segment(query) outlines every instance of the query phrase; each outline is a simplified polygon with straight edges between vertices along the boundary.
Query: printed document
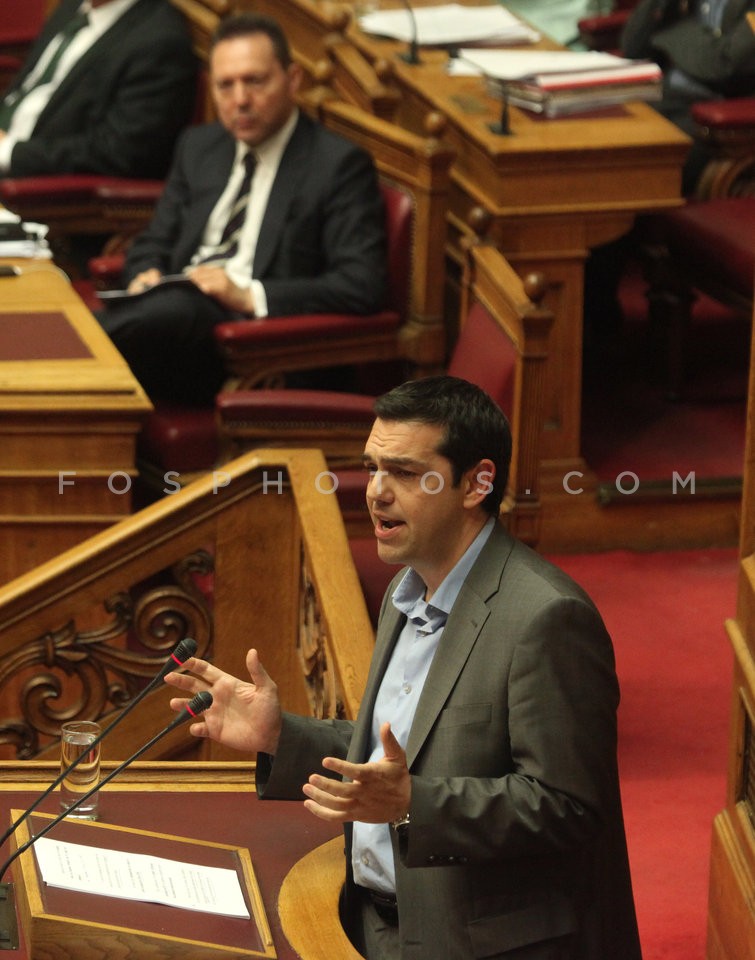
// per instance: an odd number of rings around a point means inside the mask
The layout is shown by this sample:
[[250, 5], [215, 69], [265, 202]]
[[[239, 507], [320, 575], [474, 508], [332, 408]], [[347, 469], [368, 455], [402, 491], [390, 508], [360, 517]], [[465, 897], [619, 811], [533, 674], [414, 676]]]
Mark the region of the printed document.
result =
[[98, 848], [41, 837], [35, 844], [36, 857], [43, 881], [52, 886], [80, 892], [138, 901], [159, 903], [184, 909], [240, 918], [250, 918], [236, 870], [191, 864], [152, 856]]

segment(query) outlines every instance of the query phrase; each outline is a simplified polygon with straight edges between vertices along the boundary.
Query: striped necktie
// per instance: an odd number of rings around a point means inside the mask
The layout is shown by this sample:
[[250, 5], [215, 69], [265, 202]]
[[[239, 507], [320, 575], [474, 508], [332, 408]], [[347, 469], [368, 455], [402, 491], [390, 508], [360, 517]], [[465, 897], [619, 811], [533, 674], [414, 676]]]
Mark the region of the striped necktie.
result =
[[246, 217], [252, 179], [256, 166], [256, 157], [250, 152], [243, 157], [244, 173], [240, 187], [231, 207], [228, 218], [215, 251], [211, 254], [201, 259], [199, 263], [204, 264], [213, 262], [218, 264], [231, 260], [238, 250], [239, 240]]
[[41, 75], [28, 87], [23, 85], [20, 89], [9, 95], [5, 102], [0, 105], [0, 129], [8, 130], [14, 113], [16, 109], [26, 95], [32, 90], [51, 82], [54, 77], [59, 63], [63, 55], [78, 32], [89, 23], [88, 14], [78, 11], [64, 26], [58, 35], [60, 42], [50, 58]]

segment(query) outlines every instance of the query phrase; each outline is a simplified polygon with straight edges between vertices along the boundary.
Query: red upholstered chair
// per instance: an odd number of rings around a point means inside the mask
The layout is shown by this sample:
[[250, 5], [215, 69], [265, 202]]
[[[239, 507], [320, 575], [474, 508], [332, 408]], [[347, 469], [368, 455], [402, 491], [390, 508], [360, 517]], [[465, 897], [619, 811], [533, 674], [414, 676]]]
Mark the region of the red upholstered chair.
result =
[[[347, 339], [361, 322], [370, 327], [368, 334], [373, 337], [383, 335], [395, 342], [403, 311], [400, 305], [406, 302], [411, 264], [411, 243], [413, 216], [411, 197], [396, 188], [383, 183], [382, 189], [386, 204], [386, 224], [390, 252], [389, 269], [392, 307], [373, 317], [328, 316], [280, 317], [260, 324], [259, 350], [265, 351], [267, 334], [276, 361], [285, 367], [286, 349], [292, 338], [295, 350], [304, 357], [304, 344], [309, 342], [314, 356], [332, 356], [338, 338]], [[221, 449], [214, 410], [210, 407], [189, 407], [157, 401], [137, 441], [137, 460], [141, 478], [151, 490], [162, 491], [166, 489], [166, 478], [183, 486], [226, 459]], [[311, 409], [306, 415], [314, 423], [321, 408], [332, 411], [339, 395], [324, 391], [313, 391], [314, 398]], [[117, 257], [98, 258], [93, 263], [94, 272], [104, 274], [123, 258]], [[281, 412], [288, 409], [289, 397], [296, 396], [296, 391], [279, 390], [278, 408]], [[236, 324], [224, 324], [232, 330]]]
[[[229, 387], [250, 388], [282, 381], [285, 374], [293, 371], [351, 363], [395, 359], [399, 356], [399, 327], [407, 319], [413, 262], [412, 246], [414, 237], [414, 205], [412, 196], [396, 185], [382, 180], [380, 186], [385, 207], [388, 260], [388, 297], [385, 309], [374, 315], [320, 314], [291, 316], [260, 320], [227, 322], [216, 328], [216, 337], [226, 360], [229, 373]], [[442, 360], [444, 346], [441, 342], [439, 353], [432, 359]]]
[[685, 391], [686, 346], [689, 338], [692, 306], [698, 292], [703, 292], [740, 313], [743, 323], [751, 323], [755, 274], [755, 196], [738, 198], [723, 198], [706, 201], [691, 201], [679, 208], [652, 216], [642, 225], [651, 322], [656, 334], [664, 338], [667, 355], [667, 388], [669, 396], [679, 398]]
[[646, 258], [646, 271], [651, 319], [656, 332], [665, 338], [668, 359], [667, 386], [670, 395], [678, 397], [684, 392], [686, 355], [693, 305], [698, 292], [703, 292], [740, 314], [744, 324], [751, 324], [755, 275], [755, 97], [697, 103], [692, 111], [698, 130], [696, 135], [706, 147], [710, 157], [697, 186], [696, 195], [681, 207], [644, 218], [638, 227]]
[[221, 324], [216, 329], [216, 338], [234, 387], [252, 388], [279, 383], [284, 372], [380, 361], [405, 361], [415, 372], [424, 373], [441, 368], [446, 358], [444, 299], [446, 217], [453, 152], [432, 136], [417, 136], [356, 106], [330, 97], [305, 104], [325, 126], [364, 148], [372, 155], [383, 187], [389, 218], [390, 292], [389, 309], [369, 318], [329, 315], [244, 321]]
[[696, 125], [696, 139], [702, 143], [708, 152], [707, 164], [696, 186], [695, 195], [698, 199], [755, 195], [755, 96], [701, 102], [694, 105], [691, 112]]
[[0, 53], [0, 97], [1, 97], [15, 75], [21, 64], [20, 59], [12, 55]]
[[24, 56], [29, 47], [39, 33], [43, 25], [49, 0], [3, 0], [0, 24], [0, 98], [22, 65]]
[[[65, 175], [0, 179], [0, 203], [20, 216], [23, 220], [47, 224], [49, 228], [48, 237], [57, 262], [73, 276], [79, 276], [79, 266], [70, 254], [71, 239], [84, 235], [107, 236], [106, 252], [122, 249], [133, 235], [146, 226], [163, 187], [162, 181], [86, 174]], [[233, 8], [233, 0], [193, 0], [191, 5], [175, 0], [175, 4], [189, 19], [195, 51], [201, 63], [207, 62], [210, 39], [219, 19]], [[208, 90], [206, 70], [199, 70], [194, 121], [200, 122], [210, 119], [213, 112]], [[38, 0], [20, 0], [34, 5]]]
[[[502, 510], [512, 531], [528, 543], [537, 543], [539, 519], [539, 447], [542, 430], [544, 362], [552, 315], [539, 304], [546, 290], [542, 278], [535, 275], [523, 283], [500, 253], [491, 246], [471, 246], [464, 274], [460, 333], [446, 372], [475, 382], [497, 401], [510, 418], [514, 443], [511, 472]], [[372, 422], [372, 398], [359, 395], [297, 391], [256, 390], [220, 393], [215, 403], [226, 444], [225, 457], [256, 446], [317, 446], [323, 450], [330, 467], [337, 471], [339, 500], [352, 533], [365, 531], [357, 518], [365, 518], [364, 498], [365, 474], [353, 468], [360, 463], [364, 444]]]
[[620, 52], [620, 40], [623, 29], [633, 9], [637, 4], [637, 0], [618, 0], [610, 12], [592, 15], [580, 19], [577, 24], [580, 39], [588, 49], [616, 53]]
[[2, 11], [2, 19], [0, 23], [0, 53], [11, 55], [20, 59], [40, 32], [49, 8], [51, 4], [50, 0], [3, 0]]

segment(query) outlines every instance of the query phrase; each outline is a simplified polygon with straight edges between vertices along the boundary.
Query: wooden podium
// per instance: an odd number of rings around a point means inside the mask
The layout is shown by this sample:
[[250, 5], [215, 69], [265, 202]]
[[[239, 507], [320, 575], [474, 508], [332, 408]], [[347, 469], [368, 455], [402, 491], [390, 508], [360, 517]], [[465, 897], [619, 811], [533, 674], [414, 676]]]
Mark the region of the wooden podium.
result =
[[3, 527], [3, 549], [0, 555], [0, 583], [5, 583], [80, 542], [131, 512], [130, 484], [135, 475], [135, 440], [151, 404], [126, 364], [62, 272], [47, 260], [18, 261], [21, 276], [0, 278], [0, 442], [3, 451], [0, 475], [0, 521]]
[[[177, 957], [245, 959], [262, 957], [283, 960], [360, 960], [338, 920], [338, 895], [344, 874], [343, 847], [340, 828], [316, 819], [297, 802], [259, 801], [254, 790], [254, 765], [249, 763], [146, 762], [133, 764], [102, 791], [100, 821], [93, 826], [64, 821], [47, 835], [71, 842], [90, 842], [92, 834], [103, 834], [103, 847], [127, 849], [173, 858], [177, 845], [186, 844], [186, 861], [222, 865], [237, 853], [245, 874], [242, 890], [259, 889], [258, 910], [252, 902], [252, 921], [39, 887], [32, 847], [11, 867], [20, 901], [31, 891], [34, 898], [21, 924], [20, 949], [0, 953], [14, 960], [87, 960], [109, 955], [138, 960], [166, 960]], [[57, 764], [0, 762], [0, 789], [5, 823], [12, 808], [25, 810], [57, 773]], [[48, 814], [57, 813], [59, 796], [55, 791], [39, 808]], [[31, 945], [24, 933], [32, 930]]]
[[728, 764], [726, 807], [716, 816], [713, 827], [710, 866], [707, 960], [744, 960], [755, 956], [755, 423], [755, 350], [751, 355], [740, 545], [740, 560], [736, 615], [726, 625], [734, 656], [734, 670]]

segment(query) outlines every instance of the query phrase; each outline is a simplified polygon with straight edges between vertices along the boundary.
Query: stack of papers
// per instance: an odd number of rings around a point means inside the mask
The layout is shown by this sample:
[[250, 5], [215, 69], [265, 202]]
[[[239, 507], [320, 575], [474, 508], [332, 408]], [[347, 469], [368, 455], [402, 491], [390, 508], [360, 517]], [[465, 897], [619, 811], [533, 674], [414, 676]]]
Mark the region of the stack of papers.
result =
[[531, 44], [540, 40], [540, 34], [522, 21], [504, 7], [497, 5], [474, 7], [457, 4], [448, 4], [437, 6], [416, 8], [413, 12], [414, 20], [407, 9], [378, 10], [359, 17], [359, 24], [364, 32], [403, 41], [409, 43], [415, 40], [422, 46], [455, 46], [474, 43], [497, 45]]
[[458, 61], [451, 61], [450, 70], [456, 75], [476, 72], [485, 77], [492, 94], [508, 98], [510, 104], [550, 117], [587, 111], [632, 100], [656, 101], [661, 98], [662, 72], [656, 63], [630, 60], [600, 52], [542, 51], [485, 51], [466, 49], [460, 52]]
[[0, 257], [13, 258], [37, 258], [50, 259], [52, 255], [46, 237], [48, 229], [45, 225], [21, 221], [20, 217], [4, 209], [0, 209]]

